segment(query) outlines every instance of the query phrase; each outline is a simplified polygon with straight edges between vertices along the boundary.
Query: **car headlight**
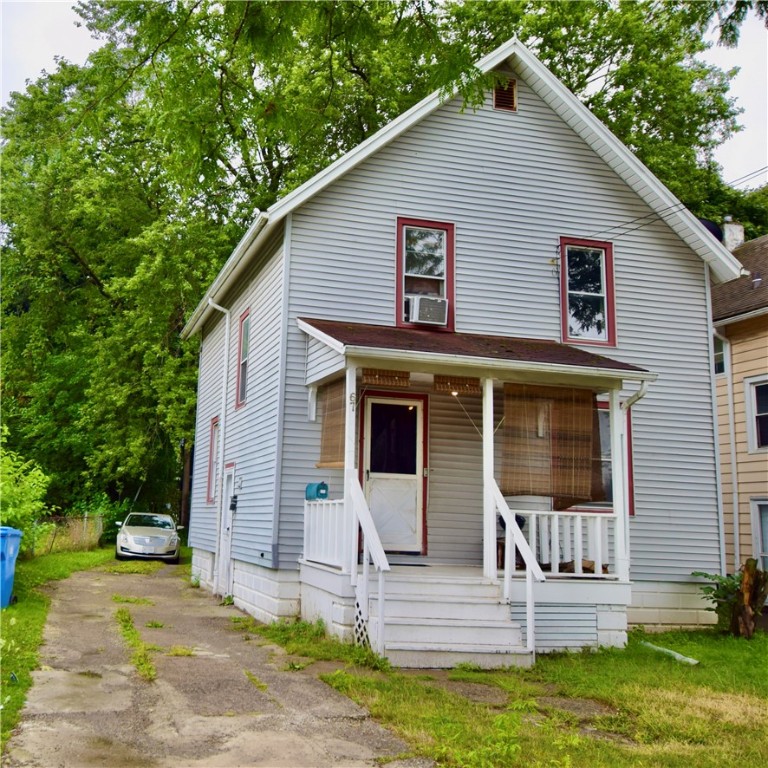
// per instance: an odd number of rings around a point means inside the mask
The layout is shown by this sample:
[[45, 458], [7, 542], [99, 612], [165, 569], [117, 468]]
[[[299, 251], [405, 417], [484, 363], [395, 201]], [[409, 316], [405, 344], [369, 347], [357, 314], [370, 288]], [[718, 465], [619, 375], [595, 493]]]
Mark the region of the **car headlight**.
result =
[[174, 547], [178, 545], [179, 541], [179, 537], [175, 534], [169, 538], [168, 543], [169, 546]]

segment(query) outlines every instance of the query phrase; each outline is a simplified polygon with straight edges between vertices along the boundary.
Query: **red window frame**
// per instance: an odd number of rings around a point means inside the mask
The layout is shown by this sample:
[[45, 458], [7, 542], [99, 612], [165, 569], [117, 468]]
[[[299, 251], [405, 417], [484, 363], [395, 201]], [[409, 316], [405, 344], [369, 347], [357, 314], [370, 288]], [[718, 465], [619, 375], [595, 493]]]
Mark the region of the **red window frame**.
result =
[[447, 321], [445, 326], [428, 326], [432, 330], [453, 332], [455, 328], [455, 225], [451, 223], [412, 218], [398, 217], [397, 222], [397, 243], [396, 254], [397, 258], [396, 275], [396, 326], [406, 328], [418, 328], [423, 329], [427, 326], [404, 321], [404, 312], [405, 293], [404, 289], [405, 277], [405, 257], [404, 232], [406, 227], [421, 227], [427, 229], [436, 229], [446, 231], [445, 298], [448, 302]]
[[215, 454], [218, 452], [218, 439], [220, 440], [219, 423], [219, 417], [217, 416], [211, 419], [209, 431], [209, 451], [208, 464], [207, 487], [207, 494], [206, 499], [207, 503], [215, 503], [216, 483], [215, 470], [217, 458]]
[[[568, 343], [612, 347], [616, 346], [616, 327], [613, 246], [611, 242], [565, 237], [560, 238], [560, 294], [561, 316], [561, 334], [563, 343]], [[606, 339], [588, 339], [570, 336], [569, 330], [568, 293], [568, 265], [567, 252], [568, 246], [585, 247], [604, 251], [603, 272], [605, 283], [604, 287], [606, 326]]]
[[[250, 309], [246, 309], [240, 317], [239, 323], [238, 346], [238, 355], [236, 385], [236, 398], [235, 407], [240, 408], [246, 403], [247, 397], [247, 375], [250, 356]], [[248, 347], [244, 360], [242, 355], [243, 349], [243, 327], [247, 320], [248, 324]], [[243, 363], [245, 363], [245, 376], [243, 381]]]

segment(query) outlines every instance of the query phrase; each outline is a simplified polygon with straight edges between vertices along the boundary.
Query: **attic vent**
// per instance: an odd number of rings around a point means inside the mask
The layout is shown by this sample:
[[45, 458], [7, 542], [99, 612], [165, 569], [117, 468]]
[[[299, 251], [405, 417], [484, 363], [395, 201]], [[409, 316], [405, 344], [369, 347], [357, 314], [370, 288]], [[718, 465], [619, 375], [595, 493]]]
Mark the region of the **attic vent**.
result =
[[503, 110], [517, 112], [517, 88], [516, 80], [510, 79], [506, 85], [497, 85], [494, 90], [494, 108], [498, 110]]

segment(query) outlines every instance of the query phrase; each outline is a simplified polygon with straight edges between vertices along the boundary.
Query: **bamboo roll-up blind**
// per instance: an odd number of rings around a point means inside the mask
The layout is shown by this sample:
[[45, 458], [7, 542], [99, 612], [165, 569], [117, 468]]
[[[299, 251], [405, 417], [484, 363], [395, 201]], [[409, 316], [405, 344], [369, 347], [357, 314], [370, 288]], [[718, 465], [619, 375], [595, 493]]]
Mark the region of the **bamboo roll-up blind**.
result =
[[591, 390], [531, 385], [506, 384], [504, 390], [504, 421], [502, 455], [501, 490], [506, 495], [535, 495], [552, 497], [554, 509], [564, 509], [575, 504], [592, 500], [593, 495], [595, 399]]
[[325, 385], [321, 389], [322, 417], [321, 446], [320, 460], [315, 466], [329, 468], [344, 468], [345, 428], [345, 382], [343, 378]]

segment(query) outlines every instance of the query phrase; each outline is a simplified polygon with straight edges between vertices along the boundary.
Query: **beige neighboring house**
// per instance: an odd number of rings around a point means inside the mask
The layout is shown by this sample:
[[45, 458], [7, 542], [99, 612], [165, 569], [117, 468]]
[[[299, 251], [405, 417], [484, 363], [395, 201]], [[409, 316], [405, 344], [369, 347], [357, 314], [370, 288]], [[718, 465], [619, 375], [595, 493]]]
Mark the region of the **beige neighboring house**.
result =
[[743, 243], [743, 230], [736, 223], [726, 223], [724, 232], [726, 243], [750, 274], [712, 288], [712, 307], [714, 327], [715, 369], [717, 384], [719, 438], [724, 520], [726, 563], [728, 573], [736, 571], [748, 557], [759, 557], [762, 569], [768, 568], [768, 235]]

